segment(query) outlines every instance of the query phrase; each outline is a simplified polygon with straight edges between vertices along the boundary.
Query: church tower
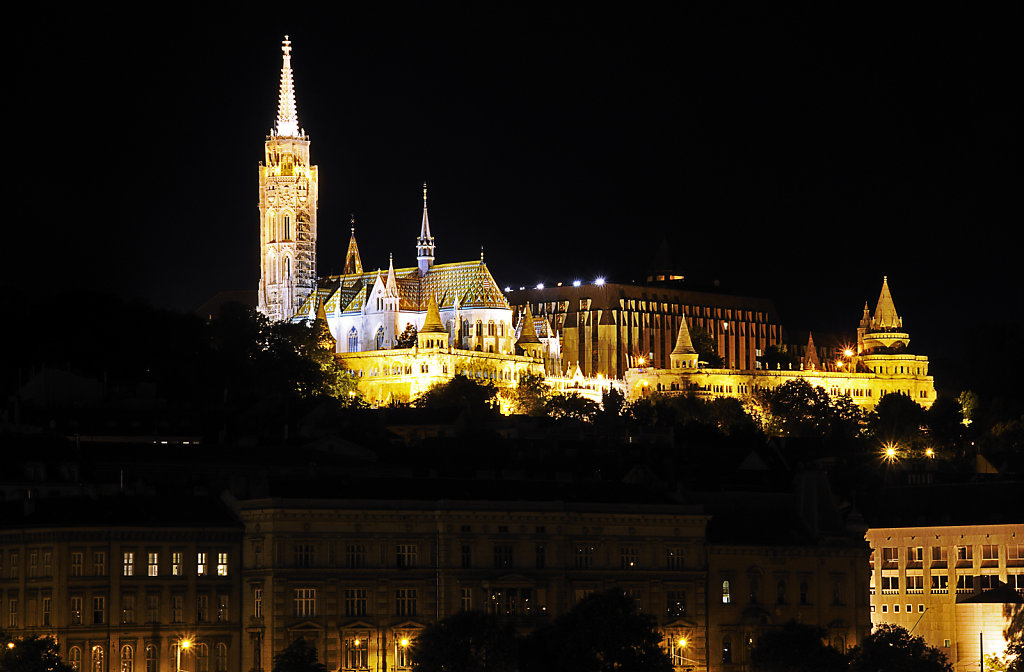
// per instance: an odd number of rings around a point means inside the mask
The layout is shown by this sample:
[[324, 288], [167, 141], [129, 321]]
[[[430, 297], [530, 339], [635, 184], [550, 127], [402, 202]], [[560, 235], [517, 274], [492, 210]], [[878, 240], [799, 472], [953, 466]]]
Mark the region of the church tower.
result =
[[316, 257], [318, 169], [310, 164], [308, 139], [298, 122], [291, 59], [291, 42], [286, 35], [282, 45], [283, 58], [276, 125], [265, 140], [265, 158], [259, 168], [260, 256], [261, 275], [258, 294], [258, 310], [273, 320], [289, 320], [317, 286]]
[[418, 270], [421, 275], [425, 275], [429, 269], [433, 266], [434, 262], [435, 245], [433, 236], [431, 235], [427, 209], [427, 183], [423, 184], [423, 211], [421, 223], [421, 232], [416, 244]]

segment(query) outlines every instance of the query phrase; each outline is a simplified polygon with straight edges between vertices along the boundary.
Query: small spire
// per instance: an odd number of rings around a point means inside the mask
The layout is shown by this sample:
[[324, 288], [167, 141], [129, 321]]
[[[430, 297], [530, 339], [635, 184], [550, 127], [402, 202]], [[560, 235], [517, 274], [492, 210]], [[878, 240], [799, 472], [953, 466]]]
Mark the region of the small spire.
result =
[[427, 185], [424, 181], [423, 188], [423, 211], [421, 223], [421, 232], [416, 242], [417, 258], [417, 265], [421, 275], [425, 275], [434, 262], [434, 255], [435, 247], [434, 240], [430, 230], [427, 206]]
[[807, 369], [816, 370], [821, 368], [820, 360], [817, 355], [816, 347], [813, 340], [813, 336], [811, 332], [809, 333], [804, 360], [804, 368]]
[[684, 315], [681, 320], [680, 327], [677, 333], [677, 337], [674, 349], [671, 351], [670, 355], [691, 355], [697, 353], [693, 346], [691, 336], [689, 332], [687, 320]]
[[483, 264], [484, 260], [484, 247], [485, 246], [481, 245], [481, 251], [480, 260]]
[[393, 262], [393, 255], [389, 252], [389, 270], [387, 276], [385, 287], [387, 288], [389, 296], [398, 297], [398, 287]]
[[343, 274], [347, 275], [358, 274], [363, 274], [363, 269], [355, 235], [355, 219], [354, 214], [350, 214], [350, 229], [351, 233], [347, 251]]
[[296, 137], [300, 135], [297, 113], [293, 76], [291, 65], [291, 42], [288, 35], [285, 35], [282, 45], [283, 56], [279, 95], [279, 106], [276, 127], [277, 136]]

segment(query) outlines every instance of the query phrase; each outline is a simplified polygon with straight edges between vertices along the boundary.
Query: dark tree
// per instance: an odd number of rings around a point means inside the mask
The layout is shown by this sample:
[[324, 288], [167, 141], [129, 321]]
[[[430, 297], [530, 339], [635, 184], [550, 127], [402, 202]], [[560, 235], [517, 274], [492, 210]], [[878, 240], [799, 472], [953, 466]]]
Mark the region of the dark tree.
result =
[[35, 635], [9, 640], [8, 635], [0, 630], [0, 669], [4, 672], [72, 672], [72, 667], [59, 659], [57, 641], [51, 637], [42, 637]]
[[300, 637], [292, 643], [280, 653], [274, 656], [272, 672], [327, 672], [326, 666], [318, 661], [316, 649]]
[[751, 653], [752, 669], [757, 672], [839, 672], [847, 668], [847, 658], [840, 652], [824, 643], [825, 631], [821, 628], [801, 624], [791, 620], [783, 625], [781, 629], [769, 631], [759, 637]]
[[417, 345], [417, 340], [418, 332], [414, 324], [408, 323], [402, 333], [397, 339], [395, 347], [399, 349], [412, 348]]
[[522, 671], [530, 672], [672, 672], [671, 658], [660, 646], [661, 639], [653, 617], [638, 613], [633, 599], [615, 590], [604, 593], [591, 595], [579, 603], [569, 612], [561, 616], [551, 625], [535, 632], [529, 637], [524, 651]]
[[515, 412], [520, 414], [532, 416], [545, 416], [545, 406], [551, 395], [551, 391], [543, 376], [529, 374], [522, 378], [515, 387], [509, 391]]
[[833, 401], [823, 387], [811, 385], [806, 379], [798, 378], [787, 382], [763, 394], [777, 432], [784, 436], [803, 437], [825, 437], [848, 438], [857, 433], [862, 413], [847, 395]]
[[601, 410], [599, 414], [598, 421], [605, 424], [616, 424], [620, 422], [626, 406], [625, 396], [620, 392], [614, 388], [610, 388], [602, 394], [602, 399]]
[[463, 375], [459, 374], [454, 376], [450, 381], [435, 385], [413, 402], [416, 407], [440, 410], [456, 410], [465, 411], [475, 415], [486, 415], [495, 412], [496, 406], [496, 389], [489, 385], [479, 384]]
[[717, 344], [713, 338], [700, 328], [695, 328], [691, 330], [691, 342], [695, 350], [699, 355], [699, 361], [705, 362], [709, 368], [720, 368], [723, 364], [722, 358], [718, 355]]
[[947, 661], [945, 655], [938, 649], [927, 645], [922, 637], [912, 637], [906, 629], [892, 624], [882, 624], [863, 640], [860, 646], [852, 651], [850, 669], [854, 672], [877, 672], [881, 670], [899, 670], [903, 672], [952, 672], [952, 667]]
[[557, 419], [565, 419], [586, 422], [593, 422], [600, 410], [598, 404], [577, 394], [555, 394], [548, 399], [545, 405], [545, 412], [551, 417]]
[[469, 611], [456, 614], [427, 627], [417, 638], [411, 650], [414, 672], [514, 672], [518, 669], [517, 660], [518, 645], [512, 626], [499, 623], [495, 617], [479, 612]]
[[927, 418], [925, 410], [911, 398], [902, 394], [887, 394], [881, 398], [869, 416], [868, 427], [874, 437], [881, 441], [894, 441], [908, 446], [913, 444], [920, 443], [924, 438], [921, 429]]

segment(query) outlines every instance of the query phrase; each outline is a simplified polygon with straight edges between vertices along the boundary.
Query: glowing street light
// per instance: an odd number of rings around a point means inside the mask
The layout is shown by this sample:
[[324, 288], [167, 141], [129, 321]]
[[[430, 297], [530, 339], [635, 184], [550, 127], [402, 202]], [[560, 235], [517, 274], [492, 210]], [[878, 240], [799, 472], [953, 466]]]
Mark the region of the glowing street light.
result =
[[191, 646], [192, 642], [187, 638], [179, 640], [176, 650], [176, 672], [181, 672], [181, 656], [182, 650], [188, 650]]
[[925, 453], [926, 457], [930, 458], [934, 458], [935, 454], [933, 449], [929, 447], [925, 451]]
[[581, 286], [581, 281], [577, 279], [572, 282], [573, 287], [577, 287]]
[[401, 639], [400, 643], [402, 647], [408, 647], [410, 642], [408, 638], [404, 638], [402, 639]]
[[605, 283], [605, 278], [603, 277], [597, 277], [594, 282], [595, 285], [599, 286], [603, 286]]
[[544, 283], [538, 283], [535, 287], [535, 289], [540, 290], [544, 289]]

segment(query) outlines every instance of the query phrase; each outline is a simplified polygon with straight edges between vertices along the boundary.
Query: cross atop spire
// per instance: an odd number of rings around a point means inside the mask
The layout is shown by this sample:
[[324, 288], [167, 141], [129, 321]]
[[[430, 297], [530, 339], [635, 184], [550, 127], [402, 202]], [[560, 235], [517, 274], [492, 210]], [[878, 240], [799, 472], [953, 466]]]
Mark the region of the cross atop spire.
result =
[[283, 59], [282, 65], [279, 96], [279, 106], [276, 127], [276, 132], [278, 136], [295, 137], [300, 136], [298, 121], [291, 61], [291, 43], [289, 36], [285, 35], [282, 45]]
[[418, 268], [421, 275], [425, 275], [434, 262], [434, 252], [435, 248], [434, 239], [431, 234], [430, 230], [427, 206], [427, 185], [424, 181], [423, 188], [423, 211], [421, 223], [421, 231], [416, 243]]

